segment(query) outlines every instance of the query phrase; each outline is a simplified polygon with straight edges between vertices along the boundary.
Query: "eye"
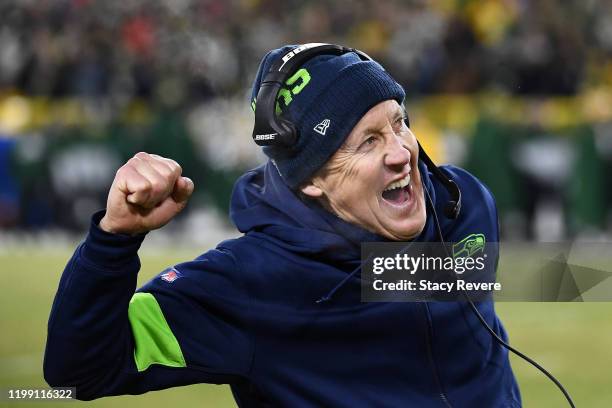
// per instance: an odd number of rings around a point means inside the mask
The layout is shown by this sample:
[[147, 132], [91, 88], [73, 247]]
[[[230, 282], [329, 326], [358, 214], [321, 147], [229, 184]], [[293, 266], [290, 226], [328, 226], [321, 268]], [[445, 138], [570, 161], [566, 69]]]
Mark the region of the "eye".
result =
[[397, 117], [393, 122], [392, 127], [394, 132], [399, 133], [403, 131], [404, 129], [404, 127], [403, 122], [401, 117]]
[[406, 115], [402, 117], [398, 117], [395, 121], [394, 125], [402, 129], [405, 127], [406, 127], [405, 122], [407, 119]]
[[359, 147], [359, 149], [366, 149], [372, 146], [376, 143], [377, 139], [377, 137], [375, 136], [369, 136], [368, 138], [363, 141]]

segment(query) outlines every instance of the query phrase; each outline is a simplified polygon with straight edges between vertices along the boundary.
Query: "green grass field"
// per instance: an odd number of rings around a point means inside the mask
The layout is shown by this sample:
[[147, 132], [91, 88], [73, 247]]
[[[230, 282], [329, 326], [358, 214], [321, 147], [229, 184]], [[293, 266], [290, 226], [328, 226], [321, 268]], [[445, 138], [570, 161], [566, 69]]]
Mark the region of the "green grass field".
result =
[[[612, 303], [497, 303], [497, 309], [510, 335], [512, 344], [548, 368], [568, 389], [574, 398], [577, 407], [607, 408], [612, 406]], [[0, 388], [13, 387], [40, 387], [45, 385], [42, 375], [42, 363], [48, 314], [63, 266], [71, 254], [70, 250], [39, 250], [32, 246], [20, 249], [0, 250], [0, 277], [2, 286], [0, 328]], [[115, 407], [122, 406], [155, 408], [168, 406], [191, 407], [235, 407], [228, 386], [194, 385], [135, 396], [113, 397], [90, 402], [47, 403], [43, 406], [64, 407]], [[513, 356], [512, 363], [521, 387], [525, 407], [565, 407], [562, 395], [551, 382], [534, 368], [521, 360]], [[143, 266], [140, 276], [141, 283], [168, 265], [196, 257], [197, 251], [181, 250], [164, 252], [146, 250], [141, 257]], [[1, 406], [22, 407], [28, 404], [0, 402]]]

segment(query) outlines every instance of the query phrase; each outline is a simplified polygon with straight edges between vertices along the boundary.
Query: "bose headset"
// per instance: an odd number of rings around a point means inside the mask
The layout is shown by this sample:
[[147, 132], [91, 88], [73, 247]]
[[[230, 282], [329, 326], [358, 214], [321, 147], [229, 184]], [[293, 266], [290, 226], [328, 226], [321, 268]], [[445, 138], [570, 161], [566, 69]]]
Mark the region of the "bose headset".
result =
[[[289, 148], [297, 143], [299, 133], [295, 125], [290, 121], [275, 113], [275, 107], [279, 92], [284, 86], [288, 78], [292, 75], [307, 61], [319, 55], [340, 55], [352, 52], [358, 55], [362, 61], [372, 61], [371, 57], [361, 51], [333, 44], [317, 43], [308, 43], [296, 47], [285, 54], [274, 62], [263, 78], [256, 98], [255, 121], [252, 138], [260, 146], [277, 146]], [[444, 210], [446, 216], [451, 219], [457, 219], [461, 209], [461, 192], [456, 183], [447, 176], [441, 169], [436, 166], [419, 143], [419, 157], [434, 176], [443, 185], [450, 195], [450, 199], [446, 204]], [[461, 290], [471, 309], [480, 322], [496, 342], [537, 368], [553, 381], [561, 391], [572, 408], [576, 408], [569, 394], [558, 380], [544, 368], [532, 359], [509, 345], [494, 332], [482, 316], [465, 290]], [[428, 190], [424, 189], [432, 212], [440, 241], [446, 247], [435, 207]], [[405, 123], [409, 128], [409, 122], [407, 118]]]

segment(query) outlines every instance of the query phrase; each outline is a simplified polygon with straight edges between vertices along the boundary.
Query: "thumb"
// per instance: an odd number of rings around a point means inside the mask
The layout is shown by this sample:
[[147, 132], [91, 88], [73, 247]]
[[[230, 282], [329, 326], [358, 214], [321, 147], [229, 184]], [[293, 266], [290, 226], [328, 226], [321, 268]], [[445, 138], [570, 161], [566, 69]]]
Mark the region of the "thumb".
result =
[[186, 202], [192, 194], [194, 190], [194, 183], [190, 178], [186, 177], [179, 177], [175, 183], [174, 188], [172, 193], [172, 197], [175, 202], [182, 204]]

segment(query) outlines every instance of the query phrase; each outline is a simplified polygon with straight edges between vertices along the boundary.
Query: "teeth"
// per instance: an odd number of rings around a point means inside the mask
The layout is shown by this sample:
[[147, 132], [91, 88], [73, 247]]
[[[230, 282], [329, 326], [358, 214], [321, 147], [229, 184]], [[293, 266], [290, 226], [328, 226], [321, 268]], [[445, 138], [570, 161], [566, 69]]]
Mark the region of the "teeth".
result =
[[392, 190], [396, 188], [402, 188], [408, 185], [409, 184], [411, 179], [410, 175], [409, 173], [406, 177], [390, 184], [384, 191], [388, 191]]

